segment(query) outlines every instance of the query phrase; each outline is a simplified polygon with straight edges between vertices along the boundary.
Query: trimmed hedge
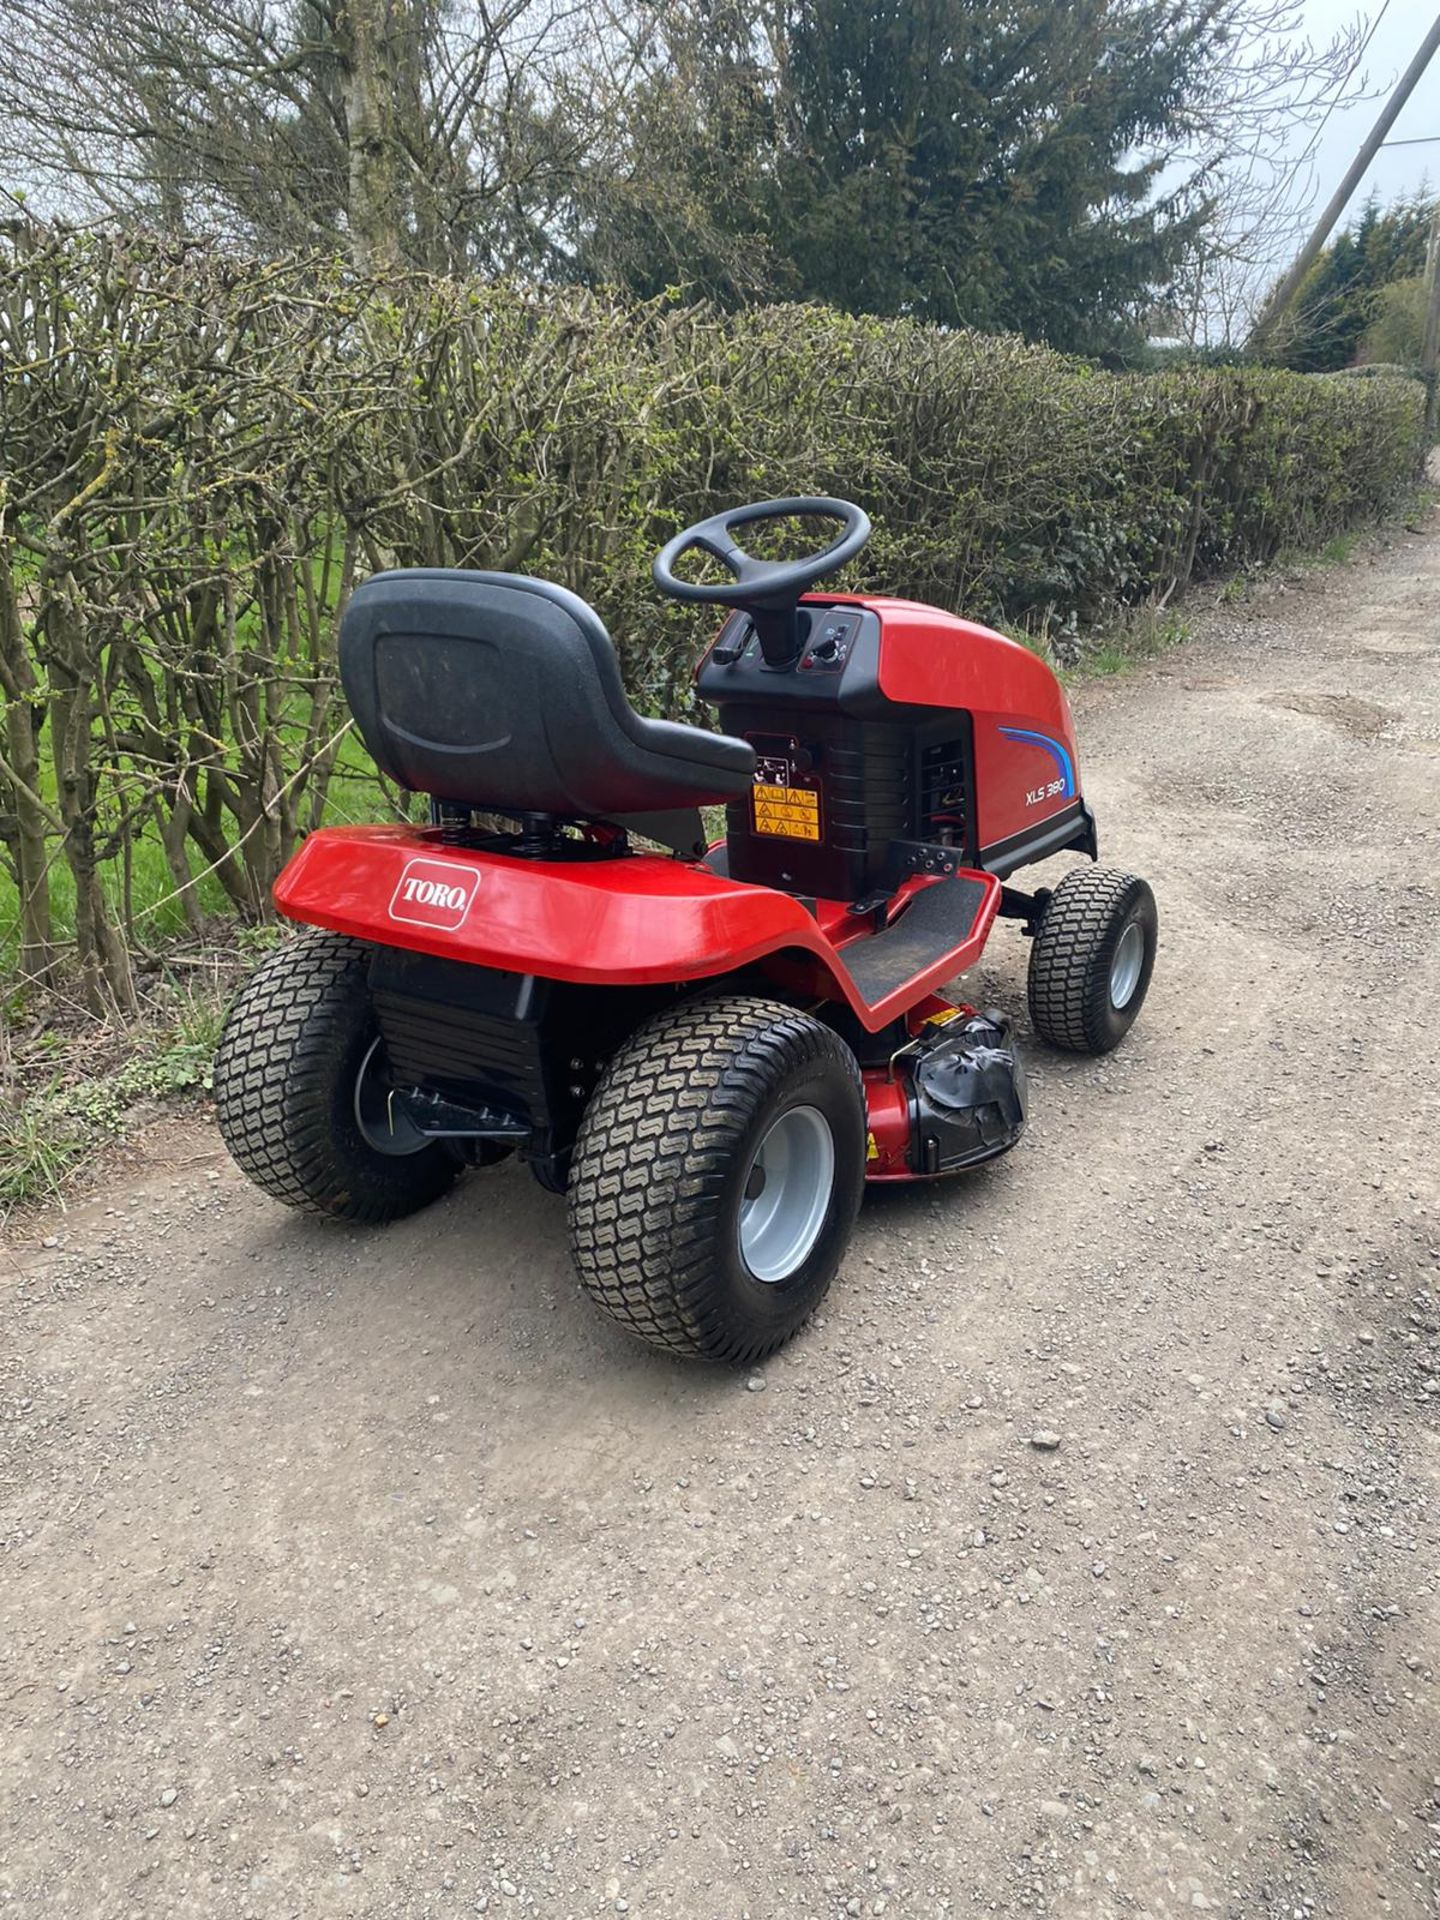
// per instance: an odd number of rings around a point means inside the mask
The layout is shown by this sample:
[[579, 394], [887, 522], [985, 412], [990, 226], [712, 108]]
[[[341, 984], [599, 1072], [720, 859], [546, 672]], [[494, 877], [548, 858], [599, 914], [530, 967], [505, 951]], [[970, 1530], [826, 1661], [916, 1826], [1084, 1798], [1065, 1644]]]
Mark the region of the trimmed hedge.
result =
[[1399, 376], [1352, 382], [1226, 368], [1116, 377], [1020, 342], [790, 306], [731, 315], [662, 303], [638, 307], [592, 294], [422, 279], [365, 281], [331, 260], [245, 262], [189, 247], [15, 228], [0, 242], [0, 835], [25, 904], [26, 970], [45, 971], [56, 928], [42, 924], [57, 854], [74, 878], [73, 928], [93, 992], [125, 997], [125, 961], [110, 873], [129, 870], [136, 841], [159, 842], [176, 888], [203, 865], [242, 913], [263, 914], [270, 882], [299, 832], [322, 817], [343, 754], [333, 656], [334, 614], [356, 576], [387, 563], [491, 566], [547, 574], [590, 597], [615, 632], [632, 692], [652, 711], [683, 711], [694, 652], [710, 622], [655, 595], [649, 557], [673, 530], [726, 504], [790, 492], [842, 493], [868, 507], [878, 531], [850, 580], [1040, 631], [1323, 540], [1386, 512], [1414, 486], [1425, 451], [1421, 386]]

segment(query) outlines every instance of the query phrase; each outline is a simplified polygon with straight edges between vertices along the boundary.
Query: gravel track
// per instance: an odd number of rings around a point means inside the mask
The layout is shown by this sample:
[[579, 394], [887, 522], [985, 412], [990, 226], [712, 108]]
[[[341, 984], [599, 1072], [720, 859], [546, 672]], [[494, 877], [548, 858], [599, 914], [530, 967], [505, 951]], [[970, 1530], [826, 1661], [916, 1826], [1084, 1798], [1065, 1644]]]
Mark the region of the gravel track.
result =
[[[925, 1916], [1430, 1916], [1440, 1912], [1440, 1152], [1440, 526], [1197, 622], [1192, 643], [1078, 698], [1083, 764], [1106, 862], [1145, 873], [1160, 900], [1162, 950], [1145, 1015], [1118, 1054], [1099, 1062], [1031, 1051], [1032, 1131], [1009, 1159], [931, 1192], [875, 1195], [820, 1320], [759, 1376], [686, 1367], [638, 1348], [581, 1300], [567, 1267], [563, 1206], [513, 1166], [471, 1177], [429, 1212], [377, 1234], [294, 1217], [245, 1186], [203, 1121], [160, 1125], [99, 1191], [0, 1250], [0, 1689], [4, 1702], [0, 1907], [29, 1915], [350, 1915]], [[1025, 944], [1003, 928], [969, 994], [1023, 1011]]]

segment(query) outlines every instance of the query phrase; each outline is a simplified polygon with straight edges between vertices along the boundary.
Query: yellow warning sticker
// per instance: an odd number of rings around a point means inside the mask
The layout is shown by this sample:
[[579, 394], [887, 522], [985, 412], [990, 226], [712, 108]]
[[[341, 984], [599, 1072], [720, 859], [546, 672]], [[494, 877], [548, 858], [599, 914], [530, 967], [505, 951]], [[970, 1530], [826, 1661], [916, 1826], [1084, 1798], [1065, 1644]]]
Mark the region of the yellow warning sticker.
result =
[[962, 1008], [952, 1006], [926, 1017], [922, 1024], [927, 1026], [932, 1025], [937, 1026], [947, 1024], [960, 1016]]
[[819, 792], [813, 789], [758, 784], [752, 789], [754, 829], [757, 834], [819, 842], [821, 837]]

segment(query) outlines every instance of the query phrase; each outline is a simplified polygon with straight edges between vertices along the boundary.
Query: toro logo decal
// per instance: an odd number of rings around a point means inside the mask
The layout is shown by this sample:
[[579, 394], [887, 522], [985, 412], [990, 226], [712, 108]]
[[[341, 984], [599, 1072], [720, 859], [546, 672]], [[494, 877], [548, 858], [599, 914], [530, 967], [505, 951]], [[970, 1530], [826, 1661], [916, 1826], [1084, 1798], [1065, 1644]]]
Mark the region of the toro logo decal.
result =
[[389, 906], [389, 916], [394, 920], [446, 931], [456, 931], [463, 922], [477, 889], [480, 876], [476, 870], [438, 860], [416, 857], [406, 863]]

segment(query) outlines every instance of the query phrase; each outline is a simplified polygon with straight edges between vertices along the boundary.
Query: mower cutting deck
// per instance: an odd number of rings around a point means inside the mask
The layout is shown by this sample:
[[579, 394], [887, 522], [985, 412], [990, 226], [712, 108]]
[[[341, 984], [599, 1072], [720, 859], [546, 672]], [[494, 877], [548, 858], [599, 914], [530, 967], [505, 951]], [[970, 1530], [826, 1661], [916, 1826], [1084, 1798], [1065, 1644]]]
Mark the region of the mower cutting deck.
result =
[[[870, 522], [847, 502], [803, 498], [749, 506], [687, 530], [654, 563], [662, 590], [734, 608], [696, 674], [699, 695], [718, 708], [721, 734], [641, 718], [625, 699], [611, 642], [591, 608], [566, 590], [518, 576], [436, 569], [377, 574], [355, 592], [340, 627], [341, 676], [362, 738], [388, 778], [431, 799], [430, 826], [325, 830], [309, 836], [276, 885], [281, 913], [312, 930], [268, 958], [231, 1009], [215, 1069], [220, 1126], [240, 1167], [278, 1200], [349, 1220], [389, 1221], [435, 1199], [463, 1169], [518, 1152], [546, 1188], [566, 1192], [580, 1281], [607, 1312], [654, 1345], [701, 1357], [753, 1361], [791, 1336], [826, 1289], [844, 1253], [864, 1182], [927, 1179], [1004, 1153], [1024, 1129], [1026, 1081], [1009, 1020], [941, 992], [978, 960], [996, 917], [1018, 920], [1030, 936], [1031, 1025], [1053, 1045], [1096, 1053], [1115, 1046], [1140, 1010], [1153, 964], [1157, 922], [1151, 890], [1135, 876], [1082, 866], [1035, 894], [1006, 884], [1020, 867], [1069, 848], [1096, 858], [1095, 822], [1080, 793], [1069, 705], [1048, 667], [997, 633], [912, 602], [807, 592], [861, 549]], [[734, 537], [748, 523], [799, 515], [840, 521], [840, 537], [798, 563], [754, 560]], [[681, 579], [674, 565], [692, 547], [719, 558], [734, 578], [717, 586]], [[724, 802], [726, 839], [704, 847], [699, 807]]]

